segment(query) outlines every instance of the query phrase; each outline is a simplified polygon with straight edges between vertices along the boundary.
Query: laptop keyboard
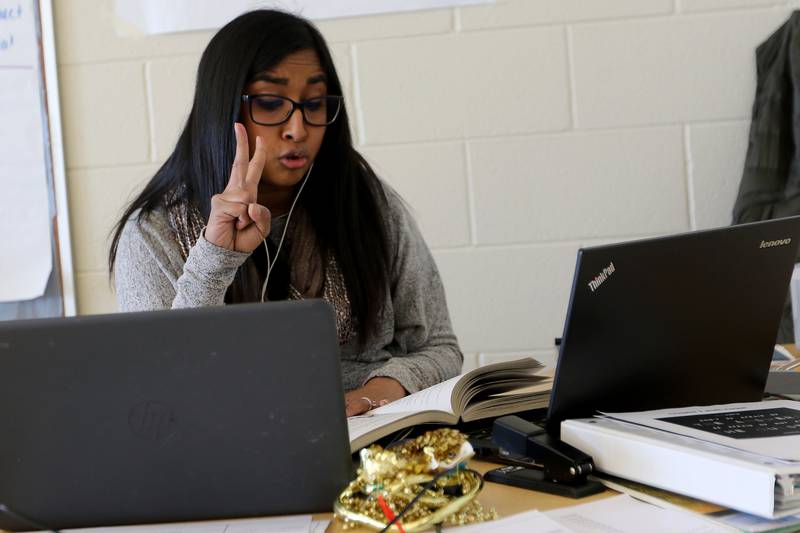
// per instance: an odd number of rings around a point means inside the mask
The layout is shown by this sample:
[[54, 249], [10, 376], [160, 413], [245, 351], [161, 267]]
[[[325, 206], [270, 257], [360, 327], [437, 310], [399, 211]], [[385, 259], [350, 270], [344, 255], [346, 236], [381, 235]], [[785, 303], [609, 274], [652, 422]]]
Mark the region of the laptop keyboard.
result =
[[797, 410], [781, 407], [747, 411], [681, 416], [661, 418], [659, 420], [711, 433], [736, 439], [742, 439], [800, 435], [800, 414]]

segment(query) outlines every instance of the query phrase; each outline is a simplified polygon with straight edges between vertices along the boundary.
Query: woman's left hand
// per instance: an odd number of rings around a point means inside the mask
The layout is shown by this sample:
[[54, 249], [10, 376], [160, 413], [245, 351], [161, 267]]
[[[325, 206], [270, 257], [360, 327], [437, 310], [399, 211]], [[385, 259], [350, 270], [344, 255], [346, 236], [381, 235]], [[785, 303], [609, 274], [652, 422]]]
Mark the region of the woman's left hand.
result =
[[350, 391], [345, 394], [346, 409], [346, 416], [349, 417], [365, 413], [375, 407], [381, 406], [406, 396], [407, 392], [404, 388], [397, 380], [387, 377], [375, 377], [368, 381], [363, 387]]

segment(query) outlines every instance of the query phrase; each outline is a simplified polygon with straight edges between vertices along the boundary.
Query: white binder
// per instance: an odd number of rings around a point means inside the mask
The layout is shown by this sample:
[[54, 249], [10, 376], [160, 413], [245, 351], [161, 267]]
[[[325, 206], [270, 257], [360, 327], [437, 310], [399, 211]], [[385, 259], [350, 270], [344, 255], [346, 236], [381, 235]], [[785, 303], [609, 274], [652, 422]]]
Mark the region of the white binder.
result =
[[561, 440], [592, 456], [596, 470], [610, 474], [767, 518], [777, 518], [798, 513], [800, 509], [800, 462], [775, 458], [680, 434], [604, 417], [596, 417], [591, 419], [568, 420], [561, 423]]

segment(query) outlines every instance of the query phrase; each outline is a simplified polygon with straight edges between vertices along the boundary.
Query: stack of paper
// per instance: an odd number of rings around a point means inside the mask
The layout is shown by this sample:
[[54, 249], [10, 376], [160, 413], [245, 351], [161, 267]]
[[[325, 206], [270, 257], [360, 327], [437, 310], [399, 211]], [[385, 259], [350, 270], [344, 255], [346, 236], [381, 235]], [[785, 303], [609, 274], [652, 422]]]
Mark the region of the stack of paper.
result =
[[747, 533], [788, 533], [800, 531], [800, 514], [793, 515], [775, 519], [769, 519], [737, 511], [724, 507], [642, 484], [612, 476], [596, 474], [593, 478], [598, 480], [609, 488], [629, 495], [639, 500], [670, 510], [675, 510], [693, 515], [723, 526], [730, 527], [737, 531]]

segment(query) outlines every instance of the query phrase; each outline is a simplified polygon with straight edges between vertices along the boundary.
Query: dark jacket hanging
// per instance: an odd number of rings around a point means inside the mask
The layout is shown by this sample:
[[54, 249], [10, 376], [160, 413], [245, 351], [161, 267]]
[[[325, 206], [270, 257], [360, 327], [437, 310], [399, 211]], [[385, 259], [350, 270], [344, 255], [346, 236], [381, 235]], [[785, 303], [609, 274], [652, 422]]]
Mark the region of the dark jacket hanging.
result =
[[[784, 24], [756, 49], [757, 86], [753, 107], [748, 146], [741, 183], [733, 211], [733, 223], [737, 224], [764, 220], [800, 214], [800, 162], [798, 158], [798, 143], [800, 139], [800, 11], [795, 11]], [[790, 298], [787, 298], [783, 319], [778, 334], [777, 342], [794, 342], [794, 330], [792, 322]]]

